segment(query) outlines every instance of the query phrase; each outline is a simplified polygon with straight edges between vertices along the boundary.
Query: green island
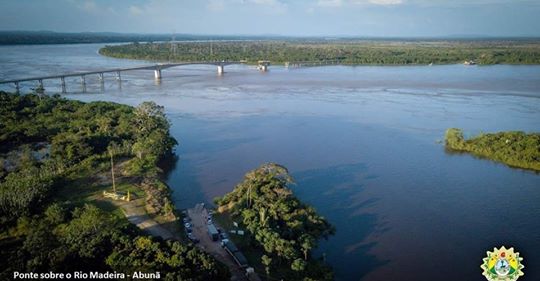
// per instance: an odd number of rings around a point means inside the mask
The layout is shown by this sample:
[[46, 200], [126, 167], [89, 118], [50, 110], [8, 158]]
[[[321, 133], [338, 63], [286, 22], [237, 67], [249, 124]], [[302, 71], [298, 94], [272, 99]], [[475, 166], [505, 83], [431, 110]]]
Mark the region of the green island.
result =
[[[247, 230], [243, 236], [231, 235], [234, 242], [245, 254], [250, 264], [254, 266], [257, 272], [265, 272], [267, 280], [333, 280], [333, 273], [331, 269], [322, 259], [313, 257], [311, 253], [318, 246], [318, 241], [322, 238], [326, 239], [335, 232], [334, 227], [311, 207], [299, 201], [287, 186], [292, 183], [292, 179], [285, 167], [270, 162], [246, 174], [243, 181], [236, 186], [233, 191], [220, 198], [216, 198], [217, 212], [213, 218], [228, 230], [237, 228]], [[238, 226], [234, 226], [233, 222], [237, 222]]]
[[[230, 274], [228, 268], [208, 254], [198, 249], [184, 237], [178, 235], [184, 233], [169, 196], [169, 188], [160, 179], [159, 161], [170, 156], [176, 142], [169, 134], [169, 123], [161, 107], [152, 102], [145, 102], [136, 107], [107, 102], [84, 103], [55, 96], [29, 94], [23, 96], [0, 91], [0, 250], [2, 258], [0, 280], [11, 280], [16, 272], [46, 273], [51, 272], [80, 272], [108, 274], [116, 279], [124, 279], [126, 274], [152, 279], [158, 271], [164, 280], [229, 280]], [[157, 223], [162, 233], [175, 233], [168, 239], [161, 239], [158, 234], [137, 227], [129, 221], [129, 216]], [[114, 200], [103, 196], [107, 193], [121, 195], [128, 200]], [[101, 279], [107, 276], [95, 275]]]
[[337, 61], [341, 64], [348, 65], [415, 65], [464, 63], [466, 61], [483, 65], [502, 64], [540, 64], [540, 41], [534, 39], [512, 40], [425, 40], [396, 41], [392, 40], [352, 40], [277, 40], [255, 41], [207, 41], [185, 42], [141, 43], [135, 42], [130, 44], [110, 45], [100, 49], [99, 53], [103, 55], [118, 58], [179, 62], [212, 61], [244, 61], [249, 64], [255, 64], [259, 60], [269, 60], [275, 64], [301, 62], [314, 62]]
[[526, 133], [518, 131], [501, 132], [495, 133], [482, 134], [473, 138], [465, 139], [461, 130], [456, 128], [451, 128], [446, 131], [445, 138], [447, 148], [453, 151], [468, 152], [474, 155], [503, 163], [513, 167], [540, 171], [540, 133]]

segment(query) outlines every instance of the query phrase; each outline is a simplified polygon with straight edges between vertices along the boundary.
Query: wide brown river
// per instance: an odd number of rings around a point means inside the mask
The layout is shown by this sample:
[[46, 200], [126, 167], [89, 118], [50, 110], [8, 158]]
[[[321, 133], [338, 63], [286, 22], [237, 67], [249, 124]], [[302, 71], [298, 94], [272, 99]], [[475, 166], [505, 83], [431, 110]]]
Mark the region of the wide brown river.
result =
[[[172, 123], [172, 133], [179, 142], [176, 152], [178, 160], [167, 176], [177, 207], [186, 208], [200, 201], [211, 203], [213, 198], [230, 191], [246, 172], [265, 162], [277, 162], [288, 167], [297, 182], [291, 187], [302, 200], [311, 204], [337, 228], [337, 234], [321, 244], [316, 254], [323, 257], [334, 267], [337, 280], [389, 281], [393, 280], [430, 281], [485, 280], [479, 267], [487, 250], [504, 245], [514, 247], [524, 257], [525, 275], [519, 280], [540, 281], [540, 174], [465, 155], [445, 152], [442, 142], [445, 130], [450, 127], [462, 128], [467, 135], [506, 130], [540, 131], [540, 66], [376, 66], [335, 66], [294, 69], [272, 66], [268, 73], [261, 73], [251, 66], [226, 66], [226, 75], [218, 76], [215, 66], [186, 66], [164, 70], [162, 83], [154, 83], [152, 71], [123, 72], [121, 84], [107, 75], [104, 90], [100, 88], [97, 77], [87, 77], [87, 93], [82, 93], [78, 79], [68, 79], [68, 98], [86, 100], [107, 100], [134, 105], [150, 99], [163, 105]], [[0, 80], [80, 71], [143, 65], [150, 62], [106, 58], [97, 54], [100, 44], [77, 45], [0, 46]], [[44, 81], [47, 93], [59, 92], [59, 81]], [[30, 82], [23, 84], [25, 91], [36, 86]], [[0, 90], [14, 90], [14, 86], [0, 86]]]

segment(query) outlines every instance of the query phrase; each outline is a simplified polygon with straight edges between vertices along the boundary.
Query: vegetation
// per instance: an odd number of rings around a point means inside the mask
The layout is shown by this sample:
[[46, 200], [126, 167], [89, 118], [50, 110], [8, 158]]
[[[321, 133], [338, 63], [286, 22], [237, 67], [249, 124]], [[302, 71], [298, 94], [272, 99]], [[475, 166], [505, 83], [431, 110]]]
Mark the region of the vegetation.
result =
[[137, 43], [109, 46], [100, 49], [100, 54], [118, 58], [138, 59], [164, 61], [219, 61], [223, 60], [234, 61], [244, 60], [250, 63], [255, 63], [259, 60], [269, 60], [274, 63], [297, 62], [314, 62], [330, 60], [337, 60], [342, 64], [351, 64], [355, 65], [364, 64], [391, 65], [425, 64], [447, 64], [462, 63], [467, 60], [473, 60], [480, 64], [540, 64], [540, 42], [535, 40], [501, 40], [497, 41], [477, 40], [466, 41], [462, 40], [446, 41], [441, 40], [423, 41], [351, 40], [334, 40], [326, 41], [290, 40], [288, 41], [230, 41], [208, 42], [150, 43]]
[[334, 228], [322, 217], [316, 213], [315, 209], [299, 201], [287, 186], [292, 180], [288, 173], [287, 168], [271, 163], [262, 166], [246, 174], [244, 181], [237, 185], [233, 191], [221, 198], [216, 198], [219, 212], [229, 212], [235, 220], [241, 221], [244, 228], [249, 231], [249, 237], [252, 237], [251, 246], [260, 249], [265, 252], [260, 261], [263, 265], [267, 275], [272, 275], [272, 271], [279, 271], [280, 276], [285, 273], [284, 280], [333, 280], [333, 275], [331, 269], [321, 261], [312, 257], [311, 253], [317, 246], [319, 238], [327, 238], [335, 232]]
[[149, 34], [129, 34], [102, 32], [63, 33], [47, 31], [0, 31], [0, 45], [31, 44], [62, 44], [85, 43], [108, 43], [125, 42], [148, 41], [162, 41], [171, 39], [171, 35], [161, 34], [157, 34], [153, 35]]
[[[108, 102], [96, 102], [88, 103], [34, 94], [18, 95], [0, 92], [0, 253], [5, 259], [0, 268], [0, 280], [12, 279], [13, 271], [28, 272], [116, 271], [131, 274], [135, 271], [150, 272], [158, 271], [168, 280], [228, 280], [230, 275], [226, 267], [207, 254], [196, 249], [193, 245], [175, 241], [166, 241], [146, 236], [137, 228], [128, 223], [125, 217], [116, 213], [107, 200], [90, 200], [85, 194], [98, 194], [103, 190], [112, 188], [107, 184], [97, 191], [94, 182], [100, 181], [100, 175], [111, 171], [110, 156], [121, 159], [121, 170], [133, 183], [141, 185], [142, 194], [151, 194], [146, 198], [159, 213], [173, 213], [167, 186], [159, 180], [158, 160], [171, 153], [176, 142], [169, 134], [169, 123], [163, 112], [163, 108], [151, 102], [145, 102], [136, 108]], [[119, 183], [117, 189], [124, 190], [125, 183]]]
[[515, 131], [494, 133], [490, 134], [482, 134], [476, 137], [465, 140], [461, 129], [451, 128], [446, 131], [446, 147], [452, 150], [468, 152], [481, 157], [485, 157], [492, 160], [504, 163], [510, 166], [540, 171], [540, 133], [527, 133]]

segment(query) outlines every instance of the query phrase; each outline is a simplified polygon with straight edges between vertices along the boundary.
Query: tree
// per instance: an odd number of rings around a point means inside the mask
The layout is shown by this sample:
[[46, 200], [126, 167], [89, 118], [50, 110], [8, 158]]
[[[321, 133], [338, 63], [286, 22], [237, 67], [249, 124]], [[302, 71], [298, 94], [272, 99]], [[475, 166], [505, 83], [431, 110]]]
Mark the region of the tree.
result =
[[292, 263], [291, 265], [291, 269], [298, 272], [303, 271], [306, 267], [306, 262], [304, 260], [300, 259], [295, 259]]
[[265, 267], [265, 271], [268, 277], [270, 273], [270, 267], [272, 260], [271, 258], [266, 255], [263, 255], [261, 258], [261, 262]]
[[308, 235], [302, 235], [300, 239], [299, 239], [303, 254], [304, 254], [304, 260], [307, 261], [309, 252], [312, 248], [316, 246], [316, 242], [312, 236]]
[[164, 107], [157, 105], [154, 101], [141, 103], [135, 110], [135, 115], [134, 122], [136, 126], [137, 130], [140, 135], [147, 135], [154, 130], [159, 128], [168, 130], [169, 124], [164, 112]]

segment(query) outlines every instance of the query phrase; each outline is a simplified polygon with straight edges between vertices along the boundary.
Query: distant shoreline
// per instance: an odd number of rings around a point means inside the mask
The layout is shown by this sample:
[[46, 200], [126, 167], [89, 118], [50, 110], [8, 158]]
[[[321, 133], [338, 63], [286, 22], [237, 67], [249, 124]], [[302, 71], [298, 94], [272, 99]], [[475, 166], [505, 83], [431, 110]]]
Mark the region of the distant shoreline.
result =
[[283, 64], [287, 66], [349, 65], [353, 66], [372, 65], [396, 66], [405, 65], [450, 65], [455, 64], [488, 65], [504, 64], [511, 65], [540, 65], [540, 42], [514, 41], [385, 41], [286, 41], [267, 40], [269, 41], [198, 41], [186, 42], [136, 43], [112, 45], [107, 45], [99, 50], [99, 54], [113, 58], [147, 60], [165, 62], [234, 61], [243, 61], [249, 64], [255, 64], [260, 60], [269, 60], [273, 64]]
[[430, 37], [374, 37], [368, 36], [364, 37], [360, 36], [293, 36], [271, 35], [215, 35], [209, 34], [205, 35], [197, 34], [148, 34], [126, 33], [104, 32], [81, 32], [77, 33], [67, 32], [37, 31], [0, 31], [0, 46], [7, 45], [38, 45], [61, 44], [77, 44], [110, 43], [149, 42], [169, 42], [173, 40], [180, 42], [193, 41], [285, 41], [308, 42], [318, 41], [323, 42], [344, 42], [361, 41], [366, 42], [370, 41], [379, 42], [442, 42], [446, 41], [453, 42], [535, 42], [540, 44], [540, 37], [536, 36], [519, 36], [513, 37], [503, 36], [499, 37], [481, 36], [452, 36]]

